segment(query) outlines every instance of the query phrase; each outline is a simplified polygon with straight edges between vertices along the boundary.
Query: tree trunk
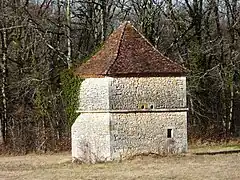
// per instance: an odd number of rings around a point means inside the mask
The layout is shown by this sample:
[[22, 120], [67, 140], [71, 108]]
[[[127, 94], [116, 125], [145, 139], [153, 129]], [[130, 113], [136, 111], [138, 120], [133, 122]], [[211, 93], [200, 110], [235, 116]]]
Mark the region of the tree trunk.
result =
[[0, 145], [3, 144], [6, 134], [7, 115], [7, 104], [6, 91], [7, 73], [7, 39], [6, 41], [7, 37], [6, 30], [3, 30], [1, 34], [2, 34], [2, 53], [3, 53], [2, 57], [2, 61], [1, 68], [3, 76], [2, 77], [2, 99], [3, 109], [2, 116], [0, 124], [0, 130], [1, 128], [0, 135]]
[[107, 4], [106, 0], [102, 0], [101, 15], [101, 28], [102, 28], [101, 32], [102, 30], [101, 34], [102, 32], [101, 40], [103, 43], [106, 39], [107, 29], [106, 17], [107, 19], [106, 8]]
[[70, 4], [70, 0], [67, 0], [66, 16], [67, 18], [67, 50], [68, 48], [67, 60], [68, 68], [70, 69], [72, 67], [71, 52], [71, 13]]

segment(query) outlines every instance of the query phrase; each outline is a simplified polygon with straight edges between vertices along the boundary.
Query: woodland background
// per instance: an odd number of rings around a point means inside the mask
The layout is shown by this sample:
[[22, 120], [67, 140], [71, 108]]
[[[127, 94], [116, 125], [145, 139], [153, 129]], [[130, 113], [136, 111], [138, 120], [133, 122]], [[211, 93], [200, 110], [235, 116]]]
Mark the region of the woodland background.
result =
[[83, 62], [97, 50], [112, 31], [123, 21], [131, 21], [149, 40], [155, 46], [163, 53], [188, 68], [188, 102], [189, 108], [188, 131], [189, 141], [199, 140], [224, 141], [239, 135], [240, 129], [240, 23], [240, 1], [234, 0], [89, 0], [0, 0], [0, 85], [1, 89], [0, 96], [0, 125], [1, 129], [0, 138], [1, 149], [17, 153], [39, 152], [68, 150], [71, 146], [70, 132], [71, 126], [77, 116], [75, 112], [77, 105], [78, 90], [81, 80], [74, 77], [72, 72], [76, 66]]

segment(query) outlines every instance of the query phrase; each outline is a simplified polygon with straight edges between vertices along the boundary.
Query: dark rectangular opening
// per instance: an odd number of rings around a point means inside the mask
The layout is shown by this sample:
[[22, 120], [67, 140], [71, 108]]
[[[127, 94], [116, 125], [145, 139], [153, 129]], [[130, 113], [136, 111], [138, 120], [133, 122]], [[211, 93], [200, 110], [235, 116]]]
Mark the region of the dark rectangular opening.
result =
[[167, 138], [172, 138], [172, 129], [167, 129]]

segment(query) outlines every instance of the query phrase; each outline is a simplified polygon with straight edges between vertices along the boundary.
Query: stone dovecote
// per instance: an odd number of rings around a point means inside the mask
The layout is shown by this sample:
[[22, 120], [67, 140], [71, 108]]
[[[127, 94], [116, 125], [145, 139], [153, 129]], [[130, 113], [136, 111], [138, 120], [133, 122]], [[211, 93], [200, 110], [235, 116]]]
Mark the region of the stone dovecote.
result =
[[180, 65], [164, 56], [148, 42], [144, 36], [133, 27], [130, 23], [126, 22], [113, 32], [100, 50], [89, 60], [77, 68], [75, 74], [86, 79], [82, 83], [79, 98], [79, 109], [80, 115], [76, 120], [72, 127], [72, 158], [85, 162], [91, 162], [116, 160], [136, 155], [152, 153], [158, 154], [175, 153], [182, 153], [187, 151], [187, 110], [185, 69]]

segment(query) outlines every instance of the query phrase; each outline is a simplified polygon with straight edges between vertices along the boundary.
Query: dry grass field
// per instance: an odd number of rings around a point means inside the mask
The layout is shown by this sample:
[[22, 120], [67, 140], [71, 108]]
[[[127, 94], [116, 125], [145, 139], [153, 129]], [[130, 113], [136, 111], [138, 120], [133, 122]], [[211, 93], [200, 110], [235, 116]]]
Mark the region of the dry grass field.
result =
[[227, 179], [232, 180], [240, 180], [240, 153], [220, 155], [206, 155], [200, 156], [189, 154], [181, 156], [159, 157], [138, 157], [133, 160], [127, 160], [120, 163], [116, 162], [101, 164], [89, 165], [71, 164], [71, 157], [69, 153], [60, 153], [62, 154], [43, 155], [9, 156], [11, 157], [0, 156], [0, 180], [7, 180], [17, 179], [21, 180], [25, 179], [34, 180], [56, 180], [60, 179], [65, 180], [82, 179], [91, 180], [89, 179], [104, 180], [117, 180], [140, 179], [147, 180], [158, 179], [162, 180], [167, 179], [173, 179], [192, 180], [197, 179], [201, 180], [205, 179], [210, 180], [216, 179], [217, 180], [223, 180]]

